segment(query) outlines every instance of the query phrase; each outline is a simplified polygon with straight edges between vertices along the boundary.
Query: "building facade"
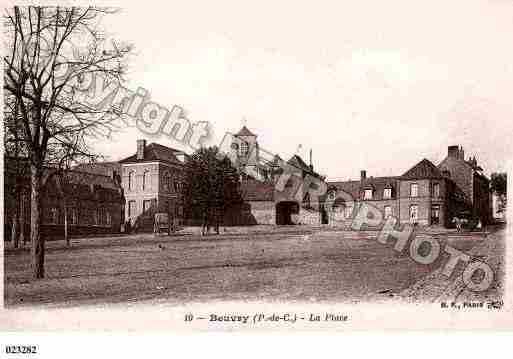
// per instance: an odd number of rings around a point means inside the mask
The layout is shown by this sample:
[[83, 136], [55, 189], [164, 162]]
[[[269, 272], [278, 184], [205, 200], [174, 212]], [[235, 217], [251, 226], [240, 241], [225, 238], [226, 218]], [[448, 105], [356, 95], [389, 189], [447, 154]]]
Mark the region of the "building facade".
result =
[[234, 165], [241, 172], [241, 194], [244, 201], [240, 215], [236, 214], [236, 209], [228, 211], [226, 223], [282, 225], [293, 224], [320, 224], [321, 220], [319, 201], [315, 198], [311, 200], [308, 195], [309, 189], [304, 186], [306, 177], [320, 181], [324, 180], [319, 174], [314, 171], [311, 158], [308, 166], [299, 155], [294, 155], [287, 161], [283, 161], [280, 156], [261, 149], [257, 140], [257, 136], [244, 125], [241, 130], [235, 134], [228, 155]]
[[[125, 205], [125, 201], [118, 172], [112, 171], [110, 175], [89, 172], [78, 169], [66, 171], [62, 173], [53, 168], [46, 168], [41, 196], [42, 214], [41, 232], [44, 237], [55, 239], [63, 237], [66, 223], [69, 235], [81, 235], [115, 233], [120, 232], [124, 217], [123, 210]], [[30, 181], [27, 162], [19, 159], [5, 158], [4, 163], [4, 228], [5, 238], [11, 238], [14, 229], [23, 242], [30, 239]]]
[[441, 171], [456, 184], [457, 187], [463, 192], [465, 200], [469, 205], [472, 216], [480, 219], [485, 224], [492, 222], [492, 194], [490, 188], [490, 181], [483, 173], [483, 169], [479, 166], [475, 156], [465, 160], [463, 148], [458, 146], [449, 146], [447, 156], [438, 166]]
[[127, 230], [132, 229], [136, 231], [153, 231], [153, 219], [155, 213], [168, 213], [176, 225], [180, 225], [183, 215], [183, 206], [181, 202], [181, 191], [183, 180], [183, 166], [186, 156], [183, 152], [155, 143], [147, 145], [145, 140], [138, 140], [135, 154], [119, 161], [121, 168], [121, 185], [125, 194], [126, 204], [124, 210]]
[[[414, 223], [419, 225], [451, 227], [454, 217], [475, 218], [485, 225], [492, 221], [492, 198], [489, 181], [475, 157], [465, 160], [463, 149], [458, 146], [449, 146], [446, 158], [437, 166], [425, 158], [400, 176], [368, 177], [366, 171], [361, 171], [359, 181], [325, 182], [323, 177], [314, 171], [310, 152], [310, 165], [297, 154], [285, 162], [277, 155], [266, 152], [259, 147], [256, 135], [244, 126], [234, 137], [228, 155], [240, 173], [242, 203], [226, 210], [223, 225], [254, 225], [325, 224], [349, 226], [359, 205], [364, 202], [380, 210], [384, 218], [394, 216], [402, 223]], [[181, 151], [155, 143], [147, 145], [145, 140], [137, 140], [134, 154], [120, 161], [78, 165], [64, 176], [49, 176], [42, 198], [43, 212], [43, 233], [58, 235], [64, 232], [65, 222], [71, 235], [82, 234], [115, 233], [122, 231], [152, 231], [155, 212], [168, 213], [175, 225], [185, 224], [182, 199], [183, 168], [188, 156]], [[28, 235], [30, 212], [30, 187], [27, 173], [20, 172], [19, 163], [7, 158], [5, 162], [4, 218], [6, 239], [16, 222], [19, 234]], [[317, 198], [309, 198], [311, 179], [326, 184], [327, 193]]]
[[327, 201], [333, 201], [332, 205], [326, 207], [330, 213], [325, 213], [324, 223], [350, 225], [355, 213], [354, 208], [363, 202], [367, 203], [380, 210], [384, 218], [394, 216], [402, 223], [411, 223], [427, 226], [438, 226], [449, 227], [453, 225], [453, 218], [463, 218], [474, 219], [484, 224], [489, 224], [491, 214], [489, 180], [482, 174], [482, 169], [478, 166], [475, 158], [465, 161], [462, 149], [457, 146], [448, 146], [448, 156], [437, 166], [425, 158], [400, 176], [388, 177], [367, 177], [366, 171], [361, 171], [360, 180], [356, 181], [328, 182], [328, 188]]

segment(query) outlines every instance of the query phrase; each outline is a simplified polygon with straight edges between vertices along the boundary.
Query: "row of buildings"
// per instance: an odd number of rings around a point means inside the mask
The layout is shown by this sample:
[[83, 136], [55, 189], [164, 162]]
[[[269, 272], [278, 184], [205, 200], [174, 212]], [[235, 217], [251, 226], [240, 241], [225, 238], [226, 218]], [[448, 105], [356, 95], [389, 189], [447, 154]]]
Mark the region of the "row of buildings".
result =
[[[491, 221], [491, 202], [490, 183], [475, 158], [466, 159], [462, 147], [449, 145], [446, 158], [436, 165], [425, 158], [401, 175], [389, 177], [372, 177], [363, 169], [357, 181], [329, 182], [315, 171], [311, 159], [309, 164], [296, 154], [287, 161], [263, 153], [258, 144], [257, 136], [244, 126], [234, 137], [228, 155], [241, 172], [241, 194], [244, 202], [228, 210], [224, 219], [224, 225], [277, 224], [328, 224], [349, 225], [359, 203], [366, 202], [381, 210], [385, 217], [393, 215], [402, 222], [411, 222], [426, 225], [451, 226], [453, 217], [462, 216], [477, 218], [485, 225]], [[181, 191], [183, 183], [183, 166], [188, 157], [185, 153], [156, 143], [147, 144], [145, 140], [138, 140], [132, 155], [119, 161], [80, 165], [62, 175], [49, 176], [43, 199], [43, 228], [46, 233], [61, 234], [65, 220], [71, 234], [122, 232], [128, 229], [146, 231], [151, 230], [154, 212], [167, 212], [178, 222], [185, 223]], [[16, 219], [23, 234], [28, 230], [30, 188], [28, 178], [20, 170], [20, 160], [5, 158], [4, 222], [8, 233]], [[308, 189], [302, 184], [307, 177], [326, 183], [327, 193], [319, 198], [309, 198]], [[282, 188], [277, 189], [276, 182], [283, 174], [284, 166], [290, 175]], [[352, 200], [347, 202], [341, 199], [349, 196]], [[326, 206], [331, 200], [333, 205]]]

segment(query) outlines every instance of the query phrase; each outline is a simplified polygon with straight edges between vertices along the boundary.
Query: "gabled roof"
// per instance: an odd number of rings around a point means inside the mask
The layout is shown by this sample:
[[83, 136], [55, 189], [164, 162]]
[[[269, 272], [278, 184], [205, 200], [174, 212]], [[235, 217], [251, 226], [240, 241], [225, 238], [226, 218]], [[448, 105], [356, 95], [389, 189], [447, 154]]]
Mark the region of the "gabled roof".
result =
[[301, 157], [297, 155], [293, 155], [287, 162], [289, 164], [303, 171], [307, 172], [311, 172], [311, 170], [309, 166], [303, 161]]
[[256, 135], [251, 132], [246, 126], [243, 126], [241, 130], [235, 135], [238, 136], [252, 136], [256, 137]]
[[320, 178], [324, 178], [319, 174], [312, 170], [309, 165], [306, 164], [302, 158], [298, 155], [294, 155], [286, 162], [290, 165], [296, 168], [301, 171], [309, 174], [314, 176], [315, 177]]
[[383, 199], [383, 190], [386, 188], [392, 188], [392, 198], [396, 198], [398, 186], [398, 181], [399, 177], [370, 177], [363, 180], [341, 181], [327, 183], [329, 192], [330, 189], [335, 189], [338, 191], [343, 191], [351, 195], [354, 200], [361, 198], [361, 191], [365, 189], [373, 189], [373, 200], [379, 200]]
[[424, 159], [418, 163], [407, 171], [400, 177], [403, 179], [423, 179], [440, 178], [444, 178], [441, 172], [430, 160]]
[[172, 148], [155, 143], [151, 143], [145, 147], [144, 156], [144, 160], [137, 160], [137, 153], [133, 154], [133, 155], [119, 161], [119, 163], [131, 163], [146, 162], [161, 161], [169, 163], [182, 165], [181, 161], [177, 159], [176, 155], [184, 152]]

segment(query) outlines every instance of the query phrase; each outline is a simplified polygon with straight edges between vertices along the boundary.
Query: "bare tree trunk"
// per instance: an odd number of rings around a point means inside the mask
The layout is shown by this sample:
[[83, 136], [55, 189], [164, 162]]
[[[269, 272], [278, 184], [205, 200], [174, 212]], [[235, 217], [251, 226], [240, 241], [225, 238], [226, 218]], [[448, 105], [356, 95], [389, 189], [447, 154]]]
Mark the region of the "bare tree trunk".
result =
[[220, 210], [218, 209], [216, 209], [215, 214], [215, 230], [217, 235], [221, 234], [220, 233], [219, 229], [220, 225]]
[[45, 250], [44, 239], [41, 235], [40, 231], [41, 227], [41, 210], [40, 205], [41, 201], [42, 173], [41, 169], [32, 164], [31, 169], [31, 242], [32, 246], [31, 251], [33, 275], [35, 279], [44, 278], [44, 262]]
[[19, 220], [18, 211], [18, 200], [19, 196], [17, 195], [16, 195], [14, 212], [12, 218], [11, 235], [11, 239], [13, 242], [14, 248], [18, 248], [19, 246], [18, 224], [18, 218]]
[[20, 233], [19, 235], [20, 239], [19, 239], [25, 246], [27, 237], [25, 234], [25, 199], [26, 197], [24, 191], [22, 190], [20, 197], [21, 198], [20, 203], [20, 212], [19, 216], [20, 222]]
[[70, 244], [70, 242], [68, 234], [68, 219], [66, 202], [64, 199], [64, 233], [66, 244], [69, 248]]

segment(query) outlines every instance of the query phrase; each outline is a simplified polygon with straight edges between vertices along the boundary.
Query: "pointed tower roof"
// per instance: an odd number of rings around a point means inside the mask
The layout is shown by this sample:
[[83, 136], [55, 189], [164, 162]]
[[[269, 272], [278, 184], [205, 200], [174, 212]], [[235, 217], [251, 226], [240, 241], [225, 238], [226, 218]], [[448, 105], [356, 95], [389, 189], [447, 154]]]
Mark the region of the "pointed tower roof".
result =
[[256, 135], [254, 134], [244, 125], [240, 131], [235, 135], [238, 136], [252, 136], [256, 137]]
[[424, 159], [418, 163], [402, 175], [402, 179], [414, 179], [435, 178], [444, 178], [441, 172], [432, 162], [427, 159]]

